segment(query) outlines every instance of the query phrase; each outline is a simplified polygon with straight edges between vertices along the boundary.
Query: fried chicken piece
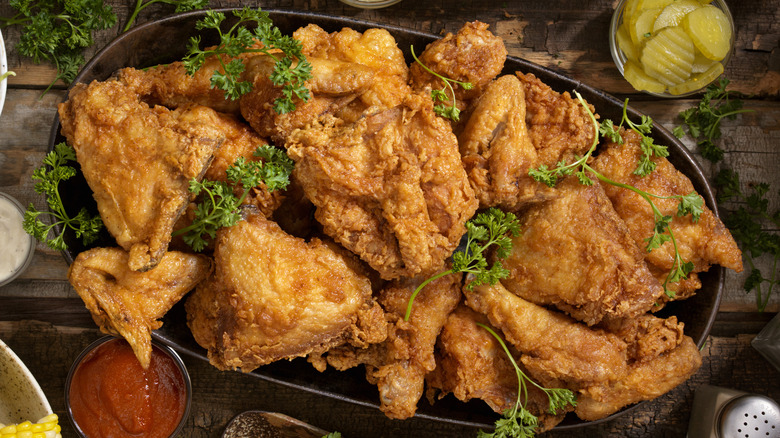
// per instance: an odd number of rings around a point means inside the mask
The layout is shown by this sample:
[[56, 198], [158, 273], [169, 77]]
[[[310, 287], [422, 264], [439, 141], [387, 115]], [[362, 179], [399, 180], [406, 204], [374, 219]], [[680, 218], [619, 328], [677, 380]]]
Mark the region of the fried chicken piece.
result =
[[215, 111], [203, 106], [188, 106], [172, 111], [160, 106], [149, 108], [133, 90], [116, 81], [94, 82], [89, 85], [78, 84], [71, 90], [67, 101], [58, 106], [63, 134], [74, 149], [83, 174], [92, 191], [104, 223], [119, 245], [130, 252], [129, 262], [132, 270], [149, 270], [158, 263], [168, 247], [173, 226], [190, 200], [189, 183], [192, 178], [201, 178], [225, 136], [220, 127], [224, 122]]
[[[572, 98], [568, 92], [559, 93], [530, 73], [515, 72], [524, 87], [526, 103], [526, 121], [531, 140], [538, 153], [540, 163], [557, 163], [563, 160], [571, 163], [574, 157], [582, 156], [593, 144], [595, 132], [591, 118], [579, 100]], [[588, 104], [597, 119], [599, 118], [592, 105]]]
[[69, 268], [68, 279], [84, 302], [93, 319], [104, 333], [120, 335], [126, 339], [143, 367], [147, 368], [150, 362], [152, 346], [151, 331], [162, 327], [161, 319], [171, 307], [212, 272], [213, 264], [209, 257], [172, 251], [166, 252], [155, 269], [144, 272], [131, 271], [128, 267], [128, 253], [120, 248], [95, 248], [80, 253]]
[[316, 24], [310, 24], [293, 32], [293, 37], [302, 43], [302, 49], [304, 56], [358, 64], [370, 68], [373, 73], [373, 83], [353, 101], [339, 110], [336, 116], [346, 122], [354, 122], [365, 115], [400, 105], [411, 90], [408, 84], [409, 70], [403, 54], [392, 35], [385, 29], [373, 28], [361, 33], [349, 28], [344, 28], [337, 32], [328, 33]]
[[357, 254], [386, 280], [441, 271], [445, 260], [455, 249], [466, 230], [464, 224], [475, 212], [477, 203], [462, 166], [456, 140], [448, 123], [434, 114], [430, 97], [410, 94], [401, 106], [365, 118], [353, 124], [344, 125], [335, 120], [295, 132], [288, 141], [288, 155], [296, 162], [294, 176], [301, 184], [307, 196], [317, 208], [315, 216], [327, 234], [348, 249]]
[[[743, 270], [741, 253], [729, 231], [710, 209], [705, 205], [698, 221], [694, 221], [690, 215], [676, 218], [679, 199], [652, 199], [662, 215], [673, 217], [670, 228], [675, 238], [680, 255], [684, 261], [694, 263], [693, 273], [707, 271], [711, 265], [717, 264], [738, 272]], [[622, 145], [610, 142], [603, 147], [593, 165], [594, 169], [613, 180], [662, 197], [688, 195], [695, 192], [690, 180], [680, 172], [665, 158], [653, 157], [652, 161], [656, 163], [656, 170], [644, 177], [633, 174], [643, 153], [640, 147], [641, 136], [632, 130], [620, 129], [624, 141]], [[644, 248], [648, 237], [652, 236], [655, 225], [653, 212], [648, 202], [632, 191], [613, 186], [605, 186], [605, 190], [619, 216], [626, 222], [631, 236], [639, 247]], [[657, 274], [659, 278], [665, 279], [674, 265], [674, 247], [672, 242], [666, 242], [661, 247], [645, 253], [645, 260]], [[681, 297], [692, 295], [691, 285], [682, 285], [677, 287], [686, 291]]]
[[510, 291], [526, 300], [542, 305], [552, 305], [589, 325], [594, 325], [606, 317], [615, 318], [636, 317], [650, 310], [665, 290], [647, 267], [642, 251], [636, 245], [625, 224], [615, 211], [600, 184], [596, 182], [591, 186], [582, 185], [576, 176], [571, 175], [556, 185], [556, 197], [548, 201], [532, 205], [528, 210], [519, 215], [521, 234], [512, 238], [512, 252], [502, 263], [511, 273], [500, 282]]
[[[436, 398], [441, 399], [450, 392], [460, 400], [466, 402], [473, 399], [480, 399], [487, 403], [494, 411], [500, 414], [513, 407], [517, 399], [518, 384], [516, 371], [499, 342], [486, 330], [476, 324], [491, 325], [486, 317], [472, 310], [464, 305], [460, 305], [448, 318], [437, 343], [437, 366], [426, 378], [428, 386], [427, 396], [432, 404]], [[528, 398], [524, 400], [524, 407], [538, 418], [537, 433], [549, 430], [563, 420], [566, 410], [553, 415], [548, 412], [549, 406], [548, 396], [536, 386], [527, 384]], [[518, 361], [519, 355], [513, 351], [513, 355]]]
[[366, 91], [374, 81], [374, 70], [366, 66], [357, 63], [311, 57], [306, 58], [312, 67], [312, 78], [306, 81], [306, 85], [310, 92], [311, 98], [306, 102], [294, 96], [295, 110], [281, 114], [275, 108], [275, 100], [283, 96], [282, 88], [273, 84], [269, 76], [273, 71], [275, 60], [269, 56], [256, 56], [247, 60], [245, 74], [253, 83], [252, 90], [240, 98], [240, 109], [243, 116], [256, 132], [262, 136], [270, 138], [277, 145], [283, 146], [288, 135], [296, 129], [305, 127], [320, 117], [337, 112]]
[[[211, 86], [211, 78], [215, 70], [224, 73], [220, 60], [227, 64], [233, 59], [227, 55], [207, 56], [202, 67], [191, 76], [187, 72], [181, 61], [152, 67], [142, 70], [129, 67], [119, 70], [116, 75], [117, 79], [140, 95], [143, 101], [151, 105], [161, 105], [172, 109], [191, 104], [196, 104], [209, 107], [219, 112], [240, 115], [239, 101], [225, 97], [225, 91]], [[239, 76], [239, 81], [247, 80], [245, 72]], [[238, 58], [245, 59], [253, 55], [245, 54]]]
[[[415, 289], [422, 281], [407, 279], [393, 282], [379, 292], [377, 299], [385, 311], [388, 322], [387, 340], [362, 349], [349, 346], [335, 348], [329, 351], [326, 358], [328, 364], [341, 371], [365, 363], [367, 381], [378, 386], [380, 397], [380, 409], [390, 418], [403, 419], [412, 417], [416, 411], [418, 402], [423, 394], [425, 375], [435, 369], [434, 346], [447, 317], [457, 305], [461, 298], [460, 286], [462, 275], [450, 274], [427, 284], [416, 297], [409, 320], [405, 322], [404, 318], [410, 298]], [[318, 369], [323, 370], [325, 365], [319, 365]]]
[[646, 362], [674, 349], [682, 343], [684, 338], [684, 324], [678, 321], [676, 315], [665, 319], [658, 318], [650, 314], [645, 314], [637, 317], [603, 320], [599, 327], [620, 337], [628, 346], [629, 363]]
[[458, 138], [463, 163], [480, 204], [480, 208], [500, 207], [506, 210], [515, 210], [529, 202], [548, 198], [553, 191], [544, 184], [536, 181], [529, 175], [529, 170], [536, 168], [543, 164], [552, 167], [558, 162], [541, 162], [538, 153], [531, 141], [526, 124], [526, 105], [524, 88], [515, 76], [505, 75], [490, 83], [476, 102], [473, 110]]
[[[617, 332], [636, 345], [631, 348], [620, 336], [601, 329], [586, 326], [563, 315], [536, 305], [516, 296], [498, 284], [493, 286], [476, 286], [472, 292], [464, 288], [468, 305], [476, 311], [486, 314], [490, 322], [504, 333], [505, 337], [520, 353], [520, 360], [532, 378], [546, 388], [563, 387], [577, 392], [576, 415], [585, 421], [594, 421], [612, 414], [628, 405], [660, 396], [688, 379], [701, 365], [701, 354], [689, 336], [683, 336], [678, 344], [654, 356], [652, 348], [646, 350], [649, 354], [645, 360], [631, 360], [630, 354], [637, 354], [638, 339], [631, 339], [631, 330]], [[648, 344], [661, 344], [668, 331], [669, 326], [640, 335], [640, 339], [650, 337]], [[665, 325], [649, 324], [657, 328]]]
[[[454, 85], [456, 106], [462, 110], [467, 108], [472, 100], [480, 96], [489, 83], [501, 73], [506, 60], [507, 52], [502, 39], [488, 30], [489, 25], [478, 21], [467, 23], [454, 35], [450, 33], [438, 40], [431, 43], [417, 56], [421, 63], [437, 74], [449, 79], [473, 84], [469, 91], [458, 85]], [[416, 90], [434, 89], [439, 90], [446, 87], [444, 81], [430, 73], [417, 63], [413, 63], [410, 68], [412, 86]]]
[[332, 347], [348, 342], [359, 347], [384, 339], [386, 327], [381, 308], [373, 301], [371, 284], [356, 261], [336, 246], [317, 239], [307, 242], [287, 234], [260, 214], [248, 214], [246, 219], [229, 228], [223, 228], [218, 232], [215, 252], [216, 274], [199, 286], [186, 302], [187, 320], [196, 342], [207, 350], [210, 363], [221, 370], [236, 369], [247, 372], [274, 361], [321, 353]]

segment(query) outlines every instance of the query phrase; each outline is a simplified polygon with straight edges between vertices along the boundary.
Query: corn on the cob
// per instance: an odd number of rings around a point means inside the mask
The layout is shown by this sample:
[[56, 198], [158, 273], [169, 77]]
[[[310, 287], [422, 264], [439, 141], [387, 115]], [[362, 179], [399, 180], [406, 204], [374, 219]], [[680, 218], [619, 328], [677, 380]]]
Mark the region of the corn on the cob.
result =
[[39, 419], [35, 424], [28, 420], [21, 423], [8, 425], [0, 424], [0, 438], [62, 438], [60, 433], [61, 429], [58, 423], [58, 416], [55, 414], [51, 414]]

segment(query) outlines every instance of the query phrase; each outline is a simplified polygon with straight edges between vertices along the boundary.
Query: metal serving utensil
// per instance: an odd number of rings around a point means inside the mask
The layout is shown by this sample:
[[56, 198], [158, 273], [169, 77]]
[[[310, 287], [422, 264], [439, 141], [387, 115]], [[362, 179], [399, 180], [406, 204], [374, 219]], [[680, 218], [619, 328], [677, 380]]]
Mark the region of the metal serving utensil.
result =
[[239, 414], [230, 421], [222, 434], [222, 438], [321, 438], [329, 433], [328, 432], [296, 419], [279, 413], [260, 411], [246, 411]]

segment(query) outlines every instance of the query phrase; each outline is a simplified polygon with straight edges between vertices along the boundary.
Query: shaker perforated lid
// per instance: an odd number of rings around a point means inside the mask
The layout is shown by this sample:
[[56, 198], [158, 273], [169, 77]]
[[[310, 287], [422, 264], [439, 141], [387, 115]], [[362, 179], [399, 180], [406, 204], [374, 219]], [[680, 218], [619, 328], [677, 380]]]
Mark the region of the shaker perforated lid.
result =
[[773, 399], [757, 394], [749, 394], [734, 398], [724, 405], [720, 414], [718, 428], [719, 436], [725, 438], [750, 438], [763, 437], [780, 438], [780, 407]]

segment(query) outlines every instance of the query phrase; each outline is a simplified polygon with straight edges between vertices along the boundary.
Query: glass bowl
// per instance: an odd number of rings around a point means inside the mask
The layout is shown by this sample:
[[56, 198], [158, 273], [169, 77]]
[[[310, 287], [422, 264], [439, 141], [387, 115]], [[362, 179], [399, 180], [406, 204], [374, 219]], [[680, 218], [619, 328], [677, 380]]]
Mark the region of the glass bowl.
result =
[[31, 262], [35, 251], [36, 241], [32, 236], [26, 233], [22, 227], [25, 210], [21, 204], [14, 198], [0, 191], [0, 239], [5, 247], [0, 254], [0, 286], [6, 285], [15, 279], [27, 269]]
[[[134, 387], [134, 377], [127, 374], [134, 372], [144, 372], [137, 362], [129, 365], [126, 361], [118, 360], [107, 365], [105, 360], [101, 363], [100, 355], [114, 359], [120, 355], [116, 350], [107, 350], [101, 347], [110, 347], [109, 343], [118, 343], [123, 345], [113, 345], [125, 349], [124, 354], [129, 350], [133, 360], [135, 356], [127, 343], [123, 338], [109, 335], [99, 338], [82, 351], [71, 367], [66, 379], [65, 390], [65, 399], [67, 414], [72, 425], [81, 438], [102, 438], [88, 435], [79, 424], [74, 411], [76, 392], [94, 389], [77, 397], [83, 400], [104, 406], [108, 403], [124, 403], [142, 399], [143, 395], [124, 392], [123, 388]], [[171, 438], [179, 436], [187, 421], [191, 407], [192, 391], [191, 381], [185, 365], [179, 355], [172, 348], [152, 339], [153, 354], [148, 370], [159, 367], [164, 373], [149, 376], [162, 390], [158, 392], [181, 390], [184, 404], [179, 406], [176, 413], [181, 412], [181, 417], [173, 431], [167, 436]], [[111, 418], [114, 425], [139, 424], [130, 422], [129, 418], [134, 418], [126, 410], [122, 416], [118, 406], [108, 406], [101, 416], [101, 420], [106, 421]], [[159, 437], [154, 424], [148, 433], [136, 431], [132, 433], [125, 431], [124, 435], [118, 433], [110, 436], [131, 436], [139, 438], [147, 437], [149, 433], [154, 433], [154, 437]], [[166, 372], [170, 372], [172, 366], [178, 371], [182, 381], [174, 382]], [[108, 384], [103, 375], [114, 371], [113, 383]], [[151, 419], [147, 417], [143, 420], [154, 421], [164, 418], [164, 414], [153, 414]], [[89, 381], [93, 386], [84, 387], [77, 383], [80, 378]], [[167, 357], [171, 361], [155, 359], [155, 352]], [[170, 403], [152, 402], [151, 407], [160, 406], [169, 406]], [[95, 417], [89, 411], [90, 407], [84, 407], [87, 416]], [[148, 389], [148, 378], [145, 385]]]
[[[626, 6], [637, 2], [637, 0], [620, 0], [616, 7], [611, 20], [609, 34], [609, 42], [611, 54], [614, 62], [621, 74], [625, 77], [625, 65], [629, 58], [620, 48], [618, 44], [618, 32], [623, 22], [624, 14]], [[718, 79], [722, 73], [710, 74], [705, 78], [703, 73], [697, 78], [695, 72], [689, 80], [698, 81], [702, 81], [684, 92], [674, 93], [669, 92], [669, 86], [662, 92], [656, 92], [645, 90], [638, 90], [650, 95], [662, 97], [681, 97], [696, 94]], [[712, 0], [709, 4], [715, 6], [724, 12], [731, 30], [731, 37], [729, 43], [729, 48], [723, 59], [718, 62], [724, 70], [734, 50], [734, 44], [736, 35], [733, 18], [724, 0]], [[706, 0], [701, 4], [707, 4]]]
[[352, 6], [364, 9], [377, 9], [387, 7], [398, 3], [402, 0], [340, 0], [341, 2], [346, 4]]

